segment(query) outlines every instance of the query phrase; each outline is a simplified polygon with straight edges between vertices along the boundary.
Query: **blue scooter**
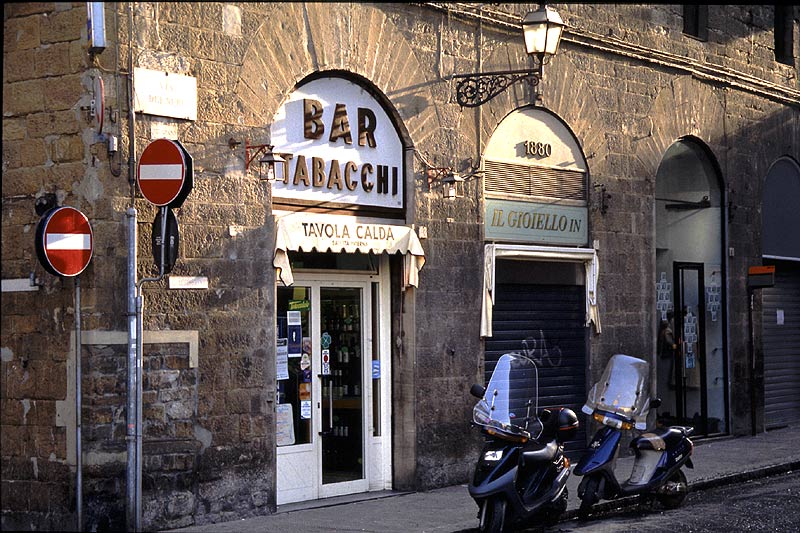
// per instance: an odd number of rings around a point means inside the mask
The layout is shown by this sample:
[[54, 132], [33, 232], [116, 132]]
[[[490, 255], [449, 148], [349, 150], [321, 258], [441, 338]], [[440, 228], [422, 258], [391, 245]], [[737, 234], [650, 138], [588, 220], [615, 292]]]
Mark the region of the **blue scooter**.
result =
[[687, 479], [682, 470], [683, 465], [693, 469], [692, 459], [693, 443], [688, 437], [694, 432], [692, 427], [674, 426], [646, 431], [629, 443], [636, 454], [630, 478], [620, 484], [616, 478], [614, 470], [623, 430], [646, 429], [646, 420], [650, 407], [658, 407], [660, 400], [648, 400], [649, 364], [643, 360], [618, 353], [611, 358], [600, 380], [593, 388], [582, 410], [602, 425], [593, 438], [588, 451], [580, 460], [573, 473], [583, 477], [578, 489], [578, 495], [581, 501], [579, 512], [581, 518], [587, 517], [593, 505], [601, 499], [613, 499], [633, 495], [643, 495], [651, 499], [657, 499], [665, 508], [672, 509], [681, 505], [688, 493]]
[[566, 483], [570, 473], [570, 464], [563, 452], [563, 443], [574, 437], [579, 425], [577, 417], [571, 409], [561, 407], [538, 410], [538, 380], [536, 367], [532, 360], [518, 354], [504, 354], [499, 360], [486, 388], [476, 384], [471, 387], [470, 393], [480, 399], [473, 411], [473, 422], [486, 436], [484, 447], [469, 485], [469, 493], [478, 506], [479, 528], [481, 532], [498, 532], [511, 530], [516, 524], [533, 521], [549, 525], [555, 524], [567, 507], [568, 493]]

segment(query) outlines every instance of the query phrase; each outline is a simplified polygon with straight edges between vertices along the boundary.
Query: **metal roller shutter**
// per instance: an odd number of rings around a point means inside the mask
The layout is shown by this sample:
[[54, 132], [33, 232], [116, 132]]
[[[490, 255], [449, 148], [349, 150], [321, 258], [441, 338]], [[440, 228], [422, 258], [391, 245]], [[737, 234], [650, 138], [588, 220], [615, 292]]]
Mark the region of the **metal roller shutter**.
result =
[[586, 372], [587, 329], [585, 325], [585, 290], [583, 286], [560, 285], [497, 284], [493, 317], [493, 336], [485, 339], [485, 382], [487, 382], [500, 356], [509, 352], [521, 353], [533, 359], [539, 368], [539, 408], [561, 406], [573, 409], [581, 422], [580, 429], [575, 439], [567, 443], [565, 448], [570, 458], [575, 459], [586, 446], [586, 421], [580, 409], [586, 398], [585, 376]]
[[775, 287], [763, 289], [762, 296], [763, 300], [762, 315], [765, 378], [765, 424], [768, 429], [800, 423], [800, 264], [786, 261], [776, 261]]

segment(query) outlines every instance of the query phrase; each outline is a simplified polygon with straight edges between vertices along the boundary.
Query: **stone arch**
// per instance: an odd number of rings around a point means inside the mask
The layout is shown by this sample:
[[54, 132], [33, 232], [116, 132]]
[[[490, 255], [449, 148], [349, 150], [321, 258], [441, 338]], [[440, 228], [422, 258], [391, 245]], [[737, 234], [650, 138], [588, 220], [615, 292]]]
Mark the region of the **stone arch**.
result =
[[[568, 125], [579, 141], [585, 156], [595, 164], [604, 161], [608, 152], [603, 125], [595, 96], [580, 70], [575, 66], [568, 53], [563, 51], [544, 66], [543, 79], [538, 87], [543, 97], [543, 107], [555, 113]], [[487, 142], [497, 125], [514, 109], [530, 105], [527, 90], [522, 84], [517, 84], [484, 106], [485, 110], [481, 126], [483, 144]], [[485, 70], [514, 70], [531, 68], [524, 49], [521, 44], [504, 44], [494, 50], [487, 61]]]
[[591, 86], [586, 83], [584, 74], [574, 63], [569, 55], [565, 55], [563, 59], [557, 63], [558, 70], [549, 74], [545, 72], [544, 86], [543, 90], [545, 103], [567, 123], [580, 142], [587, 161], [594, 167], [593, 174], [599, 174], [598, 165], [605, 161], [608, 154], [608, 145], [605, 135], [607, 129], [601, 115], [595, 94]]
[[713, 146], [708, 143], [724, 131], [724, 107], [719, 97], [712, 88], [705, 84], [698, 82], [689, 76], [683, 76], [674, 79], [669, 85], [660, 91], [653, 104], [651, 111], [646, 119], [650, 121], [648, 135], [639, 142], [634, 143], [636, 156], [647, 177], [654, 178], [665, 153], [672, 144], [680, 139], [691, 136], [704, 141], [716, 160], [720, 161]]
[[[398, 126], [408, 146], [421, 142], [436, 132], [440, 125], [430, 88], [432, 84], [403, 34], [381, 9], [357, 3], [265, 3], [264, 20], [249, 43], [235, 88], [235, 95], [240, 110], [239, 125], [251, 129], [263, 129], [265, 138], [273, 115], [299, 82], [313, 73], [328, 71], [347, 71], [358, 75], [380, 91], [393, 111]], [[342, 25], [329, 24], [331, 20], [348, 21]], [[276, 32], [292, 38], [276, 37]]]

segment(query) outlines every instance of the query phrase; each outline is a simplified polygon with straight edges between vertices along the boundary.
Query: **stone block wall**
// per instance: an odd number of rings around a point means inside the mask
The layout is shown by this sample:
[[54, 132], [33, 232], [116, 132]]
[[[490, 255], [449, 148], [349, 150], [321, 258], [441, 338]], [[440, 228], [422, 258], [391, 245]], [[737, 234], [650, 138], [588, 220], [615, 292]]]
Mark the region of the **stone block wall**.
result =
[[[4, 9], [3, 93], [2, 260], [0, 267], [3, 279], [28, 278], [31, 273], [43, 283], [37, 292], [3, 293], [0, 326], [2, 330], [0, 384], [0, 433], [2, 456], [2, 529], [61, 529], [72, 525], [74, 505], [74, 477], [68, 451], [69, 434], [64, 419], [69, 410], [67, 404], [70, 330], [74, 323], [73, 280], [54, 280], [38, 266], [34, 249], [34, 235], [38, 216], [35, 211], [37, 199], [49, 194], [67, 204], [91, 210], [86, 200], [75, 192], [75, 186], [87, 174], [85, 160], [88, 149], [82, 135], [89, 126], [80, 107], [86, 101], [90, 77], [86, 73], [85, 36], [86, 5], [65, 3], [21, 3]], [[93, 275], [90, 268], [85, 279]]]
[[[245, 173], [242, 141], [265, 142], [271, 117], [299, 81], [318, 70], [345, 70], [365, 79], [386, 97], [407, 141], [407, 223], [425, 229], [426, 262], [417, 290], [393, 297], [395, 487], [425, 489], [467, 481], [480, 440], [468, 427], [472, 403], [467, 388], [482, 376], [482, 343], [478, 335], [483, 272], [482, 189], [480, 174], [470, 177], [464, 198], [445, 202], [437, 185], [428, 187], [426, 167], [451, 167], [463, 173], [476, 166], [493, 129], [513, 109], [533, 102], [529, 91], [518, 85], [479, 109], [460, 109], [454, 100], [452, 74], [527, 67], [517, 23], [536, 4], [458, 5], [271, 3], [106, 3], [108, 49], [94, 59], [86, 51], [86, 3], [13, 3], [4, 8], [2, 279], [37, 278], [38, 291], [3, 293], [0, 386], [2, 473], [2, 525], [4, 529], [65, 529], [74, 523], [74, 377], [75, 283], [44, 274], [34, 254], [35, 202], [49, 195], [86, 213], [95, 228], [95, 257], [81, 278], [83, 328], [116, 333], [126, 329], [127, 208], [138, 210], [138, 277], [154, 275], [149, 236], [156, 211], [129, 182], [136, 159], [158, 128], [173, 128], [195, 162], [195, 188], [178, 213], [182, 248], [173, 274], [207, 277], [208, 291], [170, 291], [163, 281], [144, 285], [146, 331], [199, 331], [198, 367], [189, 366], [184, 344], [147, 345], [145, 360], [145, 527], [159, 529], [274, 512], [275, 445], [273, 428], [274, 340], [271, 200], [269, 188]], [[796, 94], [797, 67], [774, 63], [770, 6], [709, 6], [709, 41], [683, 36], [680, 5], [553, 4], [569, 27], [558, 53], [545, 68], [540, 102], [567, 122], [582, 145], [590, 170], [590, 185], [604, 185], [611, 199], [605, 214], [590, 197], [590, 241], [597, 241], [601, 267], [599, 304], [604, 333], [591, 336], [587, 382], [599, 374], [609, 356], [620, 351], [650, 354], [655, 350], [654, 193], [657, 168], [668, 146], [686, 135], [704, 142], [718, 161], [728, 200], [726, 238], [730, 379], [733, 387], [745, 386], [748, 376], [746, 271], [760, 260], [760, 185], [772, 161], [783, 154], [799, 158], [800, 116]], [[118, 529], [124, 516], [125, 354], [121, 344], [83, 346], [85, 512], [89, 529]], [[128, 135], [128, 55], [134, 51], [134, 66], [196, 76], [198, 84], [198, 121], [138, 115], [132, 142]], [[95, 76], [104, 77], [108, 121], [102, 133], [119, 137], [120, 153], [109, 155], [87, 112]], [[735, 399], [731, 406], [734, 434], [749, 430], [749, 403]], [[795, 57], [799, 56], [800, 35], [795, 24]]]
[[[186, 508], [195, 509], [194, 487], [197, 474], [197, 456], [203, 445], [195, 436], [198, 407], [198, 370], [190, 366], [189, 346], [182, 344], [146, 344], [143, 360], [143, 451], [142, 482], [145, 522], [155, 529], [175, 528], [190, 524]], [[87, 503], [83, 527], [89, 531], [126, 529], [126, 461], [127, 349], [125, 344], [113, 345], [91, 345], [84, 348], [86, 364], [84, 377], [83, 450], [85, 458], [84, 477], [84, 497]]]

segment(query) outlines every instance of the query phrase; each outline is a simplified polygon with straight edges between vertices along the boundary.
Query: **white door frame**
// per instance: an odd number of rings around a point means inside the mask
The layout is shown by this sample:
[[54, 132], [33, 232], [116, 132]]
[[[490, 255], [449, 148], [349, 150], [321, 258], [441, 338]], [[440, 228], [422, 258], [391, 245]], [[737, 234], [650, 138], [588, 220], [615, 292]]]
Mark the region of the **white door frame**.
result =
[[[321, 370], [321, 347], [319, 342], [312, 342], [312, 398], [313, 418], [311, 443], [277, 448], [276, 496], [278, 505], [354, 493], [391, 489], [391, 369], [389, 260], [385, 253], [380, 256], [379, 274], [326, 271], [296, 271], [293, 286], [302, 286], [311, 288], [310, 338], [319, 340], [320, 334], [320, 288], [329, 287], [361, 288], [361, 315], [364, 347], [362, 360], [363, 406], [362, 410], [364, 473], [364, 479], [332, 484], [322, 484], [322, 438], [319, 434], [322, 429], [322, 381], [319, 377]], [[376, 334], [380, 360], [380, 436], [374, 436], [373, 417], [372, 360]], [[372, 284], [378, 282], [377, 320], [373, 320]], [[373, 331], [373, 324], [377, 324], [377, 331]]]

